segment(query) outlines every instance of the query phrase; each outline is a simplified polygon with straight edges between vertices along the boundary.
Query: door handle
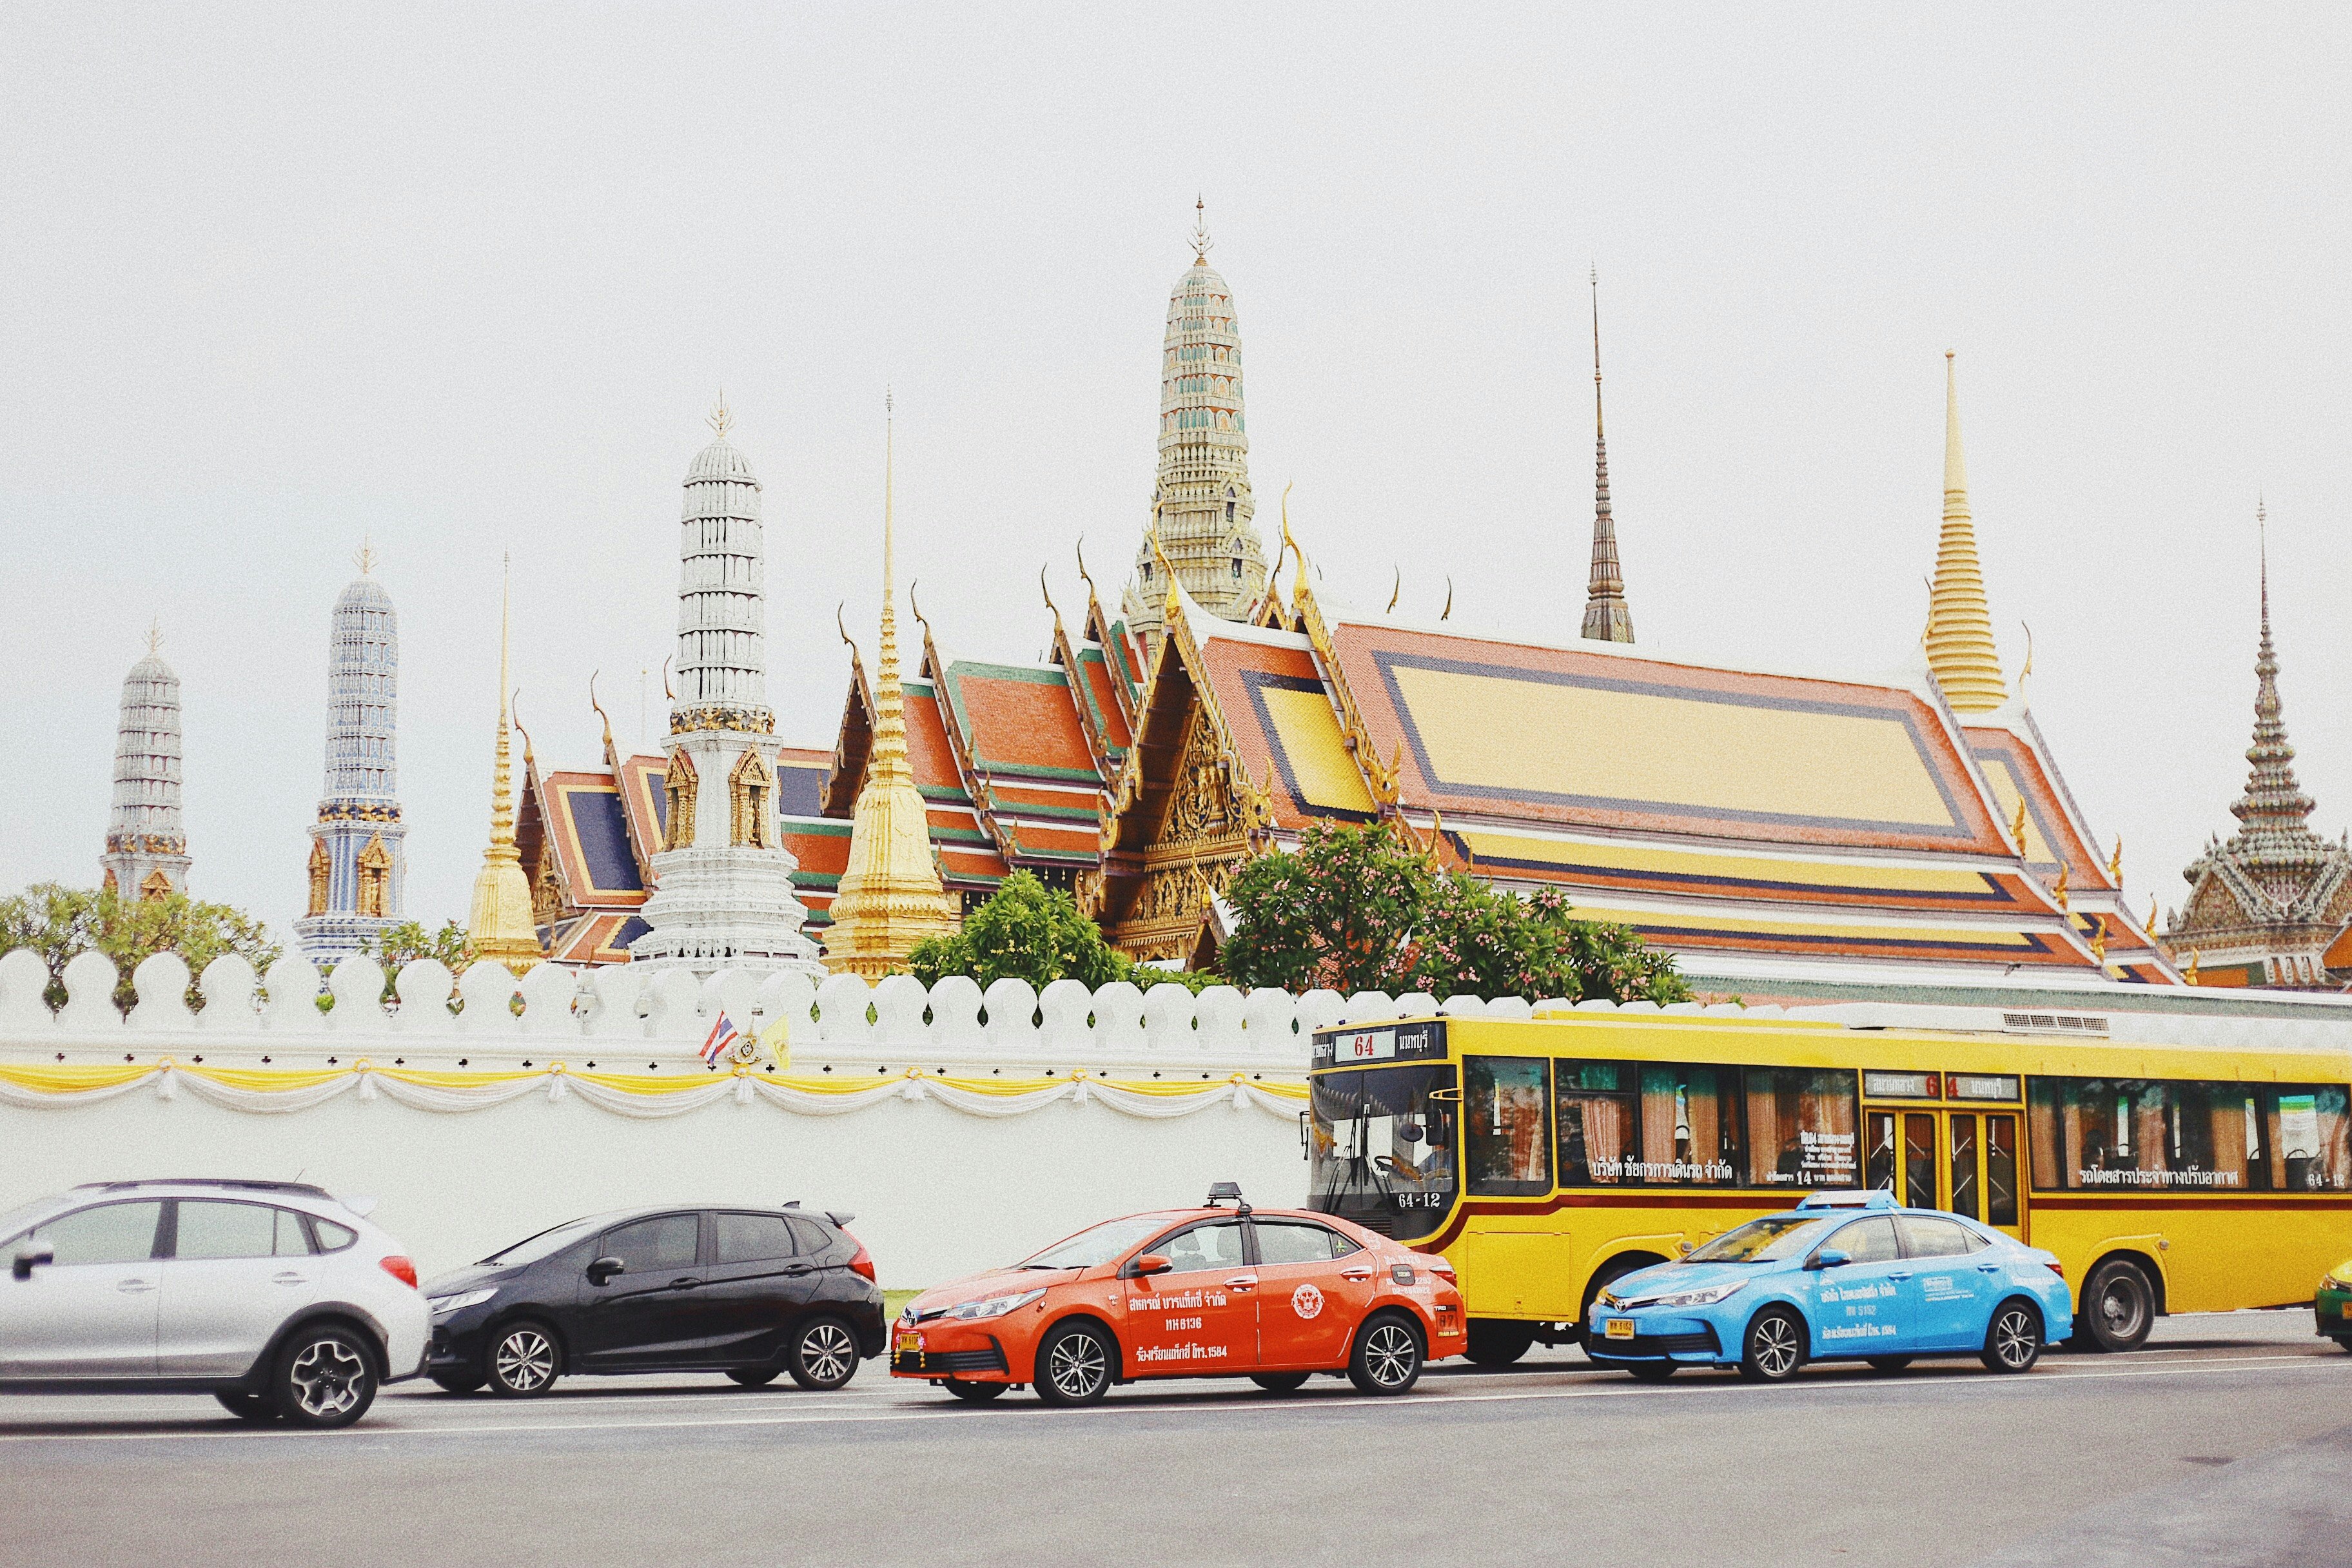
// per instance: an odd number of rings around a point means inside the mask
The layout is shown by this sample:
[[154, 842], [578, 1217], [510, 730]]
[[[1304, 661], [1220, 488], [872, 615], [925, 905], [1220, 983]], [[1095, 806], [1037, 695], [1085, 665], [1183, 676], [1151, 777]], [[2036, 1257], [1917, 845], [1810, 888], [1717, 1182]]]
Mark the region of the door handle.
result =
[[273, 1276], [273, 1282], [279, 1285], [299, 1285], [307, 1283], [307, 1276], [292, 1271], [285, 1271]]
[[1998, 1263], [1989, 1263], [1976, 1266], [1979, 1272], [1991, 1274], [1999, 1272], [2003, 1266]]
[[1223, 1282], [1225, 1288], [1236, 1290], [1247, 1290], [1255, 1289], [1258, 1279], [1254, 1276], [1246, 1275], [1231, 1278]]
[[1895, 1281], [1902, 1281], [1910, 1279], [1913, 1276], [1913, 1271], [1890, 1271], [1886, 1278]]
[[1367, 1268], [1351, 1268], [1341, 1270], [1341, 1278], [1351, 1280], [1361, 1281], [1370, 1279], [1372, 1271]]
[[681, 1277], [669, 1281], [668, 1289], [683, 1289], [697, 1286], [703, 1282], [698, 1277]]
[[117, 1287], [118, 1290], [124, 1293], [142, 1293], [152, 1290], [155, 1288], [152, 1281], [139, 1279], [128, 1279], [120, 1282]]

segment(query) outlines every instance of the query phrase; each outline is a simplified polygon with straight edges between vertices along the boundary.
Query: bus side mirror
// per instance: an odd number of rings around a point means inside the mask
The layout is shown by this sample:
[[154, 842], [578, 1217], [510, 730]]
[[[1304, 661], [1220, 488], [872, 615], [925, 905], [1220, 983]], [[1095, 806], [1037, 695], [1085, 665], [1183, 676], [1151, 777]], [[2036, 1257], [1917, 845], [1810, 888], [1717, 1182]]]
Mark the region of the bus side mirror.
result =
[[1850, 1255], [1845, 1251], [1834, 1248], [1823, 1248], [1816, 1253], [1807, 1264], [1807, 1268], [1815, 1270], [1832, 1268], [1846, 1265], [1850, 1262]]
[[1297, 1115], [1302, 1160], [1309, 1159], [1311, 1155], [1311, 1142], [1310, 1110], [1302, 1110]]

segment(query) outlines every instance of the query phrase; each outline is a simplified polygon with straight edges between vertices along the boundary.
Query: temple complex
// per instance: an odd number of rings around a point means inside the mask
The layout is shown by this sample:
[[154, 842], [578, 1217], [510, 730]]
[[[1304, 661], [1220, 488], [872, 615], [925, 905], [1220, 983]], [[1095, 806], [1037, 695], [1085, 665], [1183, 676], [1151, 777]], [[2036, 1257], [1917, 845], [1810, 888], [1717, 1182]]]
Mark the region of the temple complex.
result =
[[468, 939], [478, 958], [504, 963], [520, 976], [545, 955], [532, 921], [530, 887], [518, 849], [511, 778], [509, 646], [510, 625], [509, 583], [502, 581], [499, 707], [495, 745], [490, 837], [472, 893], [467, 927]]
[[[1238, 617], [1265, 595], [1269, 573], [1253, 520], [1240, 342], [1231, 288], [1206, 260], [1212, 242], [1205, 227], [1204, 204], [1197, 202], [1193, 263], [1180, 276], [1171, 294], [1163, 350], [1158, 468], [1146, 534], [1124, 602], [1127, 624], [1150, 642], [1160, 636], [1165, 572], [1171, 566], [1188, 592], [1212, 614]], [[1166, 559], [1155, 560], [1151, 537]]]
[[294, 927], [300, 952], [321, 968], [361, 951], [387, 926], [404, 918], [404, 831], [397, 794], [396, 743], [398, 641], [396, 614], [387, 593], [373, 576], [373, 552], [363, 547], [359, 561], [361, 574], [340, 594], [332, 610], [329, 654], [329, 709], [324, 790], [310, 836], [307, 911]]
[[149, 632], [146, 655], [126, 675], [121, 698], [110, 812], [101, 860], [102, 886], [127, 899], [160, 900], [174, 893], [186, 894], [190, 865], [182, 812], [182, 720], [179, 679], [160, 656], [160, 628]]
[[653, 880], [639, 915], [650, 929], [629, 944], [635, 961], [679, 965], [706, 975], [723, 963], [737, 967], [817, 971], [815, 945], [801, 931], [806, 912], [793, 890], [795, 860], [782, 843], [777, 813], [779, 745], [766, 699], [764, 557], [759, 482], [746, 458], [727, 438], [732, 422], [722, 397], [709, 419], [715, 439], [694, 458], [685, 480], [680, 531], [680, 587], [676, 679], [662, 779], [662, 847], [652, 856]]
[[[2185, 907], [2171, 918], [2164, 935], [2176, 961], [2186, 965], [2199, 984], [2337, 991], [2352, 980], [2352, 847], [2318, 837], [2307, 826], [2315, 803], [2296, 782], [2277, 682], [2278, 666], [2271, 628], [2265, 539], [2263, 544], [2255, 717], [2245, 789], [2230, 809], [2242, 826], [2226, 842], [2215, 841], [2182, 873], [2192, 887]], [[2258, 506], [2258, 527], [2267, 521]]]

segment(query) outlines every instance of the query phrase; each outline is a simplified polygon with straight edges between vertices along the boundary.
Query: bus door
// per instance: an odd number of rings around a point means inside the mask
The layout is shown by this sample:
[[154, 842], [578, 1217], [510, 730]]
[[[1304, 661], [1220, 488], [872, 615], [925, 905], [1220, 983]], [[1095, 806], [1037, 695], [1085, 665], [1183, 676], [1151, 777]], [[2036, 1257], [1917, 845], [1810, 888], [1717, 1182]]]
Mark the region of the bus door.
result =
[[1864, 1173], [1867, 1186], [1892, 1193], [1906, 1206], [1941, 1209], [1983, 1222], [2022, 1237], [2020, 1138], [2022, 1121], [2014, 1076], [1865, 1072]]

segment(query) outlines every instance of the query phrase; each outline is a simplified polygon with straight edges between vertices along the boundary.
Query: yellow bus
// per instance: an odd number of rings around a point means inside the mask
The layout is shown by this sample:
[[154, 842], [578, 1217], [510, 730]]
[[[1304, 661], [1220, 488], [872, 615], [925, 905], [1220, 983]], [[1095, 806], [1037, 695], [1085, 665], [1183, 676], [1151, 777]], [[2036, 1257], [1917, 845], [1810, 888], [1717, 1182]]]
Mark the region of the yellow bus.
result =
[[2140, 1345], [2158, 1313], [2300, 1304], [2352, 1247], [2352, 1051], [2158, 1046], [2036, 1034], [1865, 1027], [1776, 1016], [1556, 1009], [1522, 1020], [1456, 1016], [1343, 1026], [1313, 1036], [1310, 1110], [1301, 1114], [1312, 1205], [1451, 1258], [1466, 1301], [1474, 1361], [1507, 1364], [1537, 1342], [1574, 1342], [1596, 1294], [1619, 1274], [1672, 1258], [1747, 1219], [1790, 1207], [1810, 1188], [1885, 1188], [1904, 1204], [1966, 1215], [2059, 1256], [2075, 1294], [2077, 1342], [2114, 1351]]

